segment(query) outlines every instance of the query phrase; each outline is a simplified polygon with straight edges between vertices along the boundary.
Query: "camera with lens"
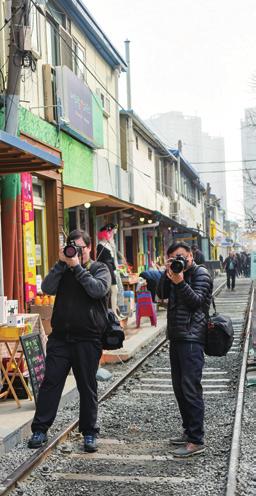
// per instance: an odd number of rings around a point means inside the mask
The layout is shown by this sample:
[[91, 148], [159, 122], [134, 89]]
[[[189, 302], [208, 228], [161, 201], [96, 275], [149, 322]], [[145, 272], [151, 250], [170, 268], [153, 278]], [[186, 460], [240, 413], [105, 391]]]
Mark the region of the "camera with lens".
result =
[[187, 266], [187, 262], [186, 258], [181, 255], [177, 255], [173, 260], [171, 260], [169, 264], [168, 264], [171, 270], [175, 273], [179, 273], [185, 270]]
[[68, 258], [72, 258], [78, 254], [78, 256], [81, 256], [82, 254], [82, 248], [78, 246], [76, 246], [75, 241], [72, 241], [72, 240], [64, 247], [63, 251], [64, 255]]

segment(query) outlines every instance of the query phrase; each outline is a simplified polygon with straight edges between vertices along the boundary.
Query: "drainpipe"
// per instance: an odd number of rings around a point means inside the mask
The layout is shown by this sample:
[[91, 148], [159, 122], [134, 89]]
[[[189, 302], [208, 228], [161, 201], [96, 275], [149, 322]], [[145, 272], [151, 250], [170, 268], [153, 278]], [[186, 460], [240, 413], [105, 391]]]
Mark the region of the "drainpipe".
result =
[[[121, 155], [120, 142], [121, 144], [120, 137], [120, 118], [119, 107], [117, 103], [115, 103], [115, 107], [116, 111], [115, 110], [116, 124], [116, 156], [117, 160], [116, 167], [116, 194], [121, 200], [122, 198], [122, 192], [121, 169]], [[116, 68], [114, 72], [115, 82], [115, 97], [117, 101], [119, 100], [118, 85], [118, 81], [120, 74], [121, 70], [119, 66], [118, 68]]]
[[127, 138], [128, 160], [128, 166], [127, 168], [129, 172], [129, 201], [134, 204], [134, 183], [133, 160], [133, 121], [132, 117], [129, 113], [129, 111], [132, 111], [131, 98], [131, 90], [130, 67], [130, 46], [129, 48], [130, 41], [126, 39], [125, 44], [125, 49], [127, 68], [128, 66], [127, 73], [127, 108], [128, 112], [127, 119]]
[[127, 110], [132, 110], [131, 99], [131, 85], [130, 66], [130, 42], [127, 38], [127, 40], [125, 40], [125, 51], [127, 67], [126, 79], [127, 81]]
[[181, 220], [180, 207], [181, 187], [181, 171], [180, 164], [181, 160], [180, 159], [180, 155], [182, 152], [182, 141], [180, 138], [178, 141], [178, 149], [179, 153], [178, 158], [178, 221], [180, 224]]

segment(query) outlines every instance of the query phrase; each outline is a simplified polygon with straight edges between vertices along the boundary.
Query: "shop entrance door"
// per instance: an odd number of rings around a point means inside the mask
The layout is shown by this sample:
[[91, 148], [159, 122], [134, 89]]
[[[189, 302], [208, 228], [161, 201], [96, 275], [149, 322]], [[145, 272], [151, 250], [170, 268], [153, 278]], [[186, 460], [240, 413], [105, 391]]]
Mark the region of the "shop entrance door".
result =
[[45, 189], [44, 181], [39, 180], [37, 177], [33, 177], [33, 190], [34, 212], [34, 231], [35, 237], [36, 259], [36, 275], [37, 291], [41, 291], [41, 283], [44, 278], [48, 272], [47, 242], [46, 217]]

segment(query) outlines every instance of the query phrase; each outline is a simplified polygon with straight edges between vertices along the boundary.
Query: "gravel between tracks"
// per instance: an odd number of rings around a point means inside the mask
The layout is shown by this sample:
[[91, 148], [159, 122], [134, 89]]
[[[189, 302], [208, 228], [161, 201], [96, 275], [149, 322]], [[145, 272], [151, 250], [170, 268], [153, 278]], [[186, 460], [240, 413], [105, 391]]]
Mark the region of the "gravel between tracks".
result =
[[[224, 495], [227, 467], [235, 406], [235, 385], [231, 383], [229, 399], [220, 396], [216, 401], [205, 397], [206, 414], [205, 419], [207, 451], [202, 456], [180, 461], [170, 461], [166, 460], [149, 463], [142, 461], [111, 463], [107, 460], [90, 460], [82, 452], [82, 439], [76, 432], [72, 436], [72, 443], [67, 443], [61, 446], [36, 469], [30, 477], [29, 484], [22, 484], [11, 494], [29, 496], [60, 496], [72, 491], [72, 495], [95, 494], [99, 496], [113, 496], [119, 494], [126, 496], [133, 494], [161, 496], [179, 495], [186, 496], [215, 496]], [[143, 369], [137, 372], [121, 390], [100, 407], [101, 438], [118, 440], [122, 442], [119, 446], [102, 445], [99, 451], [105, 453], [166, 455], [172, 454], [167, 437], [180, 431], [180, 418], [175, 402], [168, 396], [159, 396], [153, 402], [151, 395], [144, 397], [143, 401], [132, 392], [140, 383], [141, 377], [155, 367], [167, 367], [169, 363], [167, 345], [165, 351], [158, 353], [143, 365]], [[147, 484], [131, 484], [110, 481], [106, 483], [77, 480], [65, 480], [61, 474], [70, 473], [75, 474], [102, 474], [112, 476], [127, 476], [132, 474], [136, 477], [143, 476], [170, 478], [175, 477], [184, 477], [181, 484], [167, 482]], [[230, 356], [227, 360], [225, 369], [230, 379], [235, 383], [238, 366], [237, 360]], [[223, 359], [208, 359], [208, 366], [223, 367]], [[26, 449], [23, 444], [16, 452], [26, 456]], [[70, 459], [70, 451], [82, 456]]]

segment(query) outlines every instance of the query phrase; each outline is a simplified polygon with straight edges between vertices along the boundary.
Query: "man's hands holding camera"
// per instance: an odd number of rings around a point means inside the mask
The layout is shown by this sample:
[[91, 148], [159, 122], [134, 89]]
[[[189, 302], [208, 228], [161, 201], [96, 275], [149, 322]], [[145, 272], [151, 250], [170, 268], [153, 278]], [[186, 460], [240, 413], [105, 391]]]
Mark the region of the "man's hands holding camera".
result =
[[166, 267], [166, 273], [167, 277], [175, 284], [178, 284], [184, 281], [184, 275], [183, 271], [178, 273], [174, 273], [171, 269], [169, 264], [167, 264]]
[[63, 251], [63, 248], [65, 247], [60, 247], [59, 254], [59, 260], [66, 263], [69, 267], [74, 267], [80, 264], [80, 260], [79, 259], [78, 253], [73, 257], [72, 258], [68, 257], [66, 257]]
[[181, 283], [184, 279], [184, 274], [183, 270], [181, 270], [178, 272], [174, 272], [171, 267], [174, 260], [176, 260], [175, 258], [173, 259], [171, 258], [167, 260], [166, 265], [166, 274], [169, 279], [175, 284], [177, 284]]

